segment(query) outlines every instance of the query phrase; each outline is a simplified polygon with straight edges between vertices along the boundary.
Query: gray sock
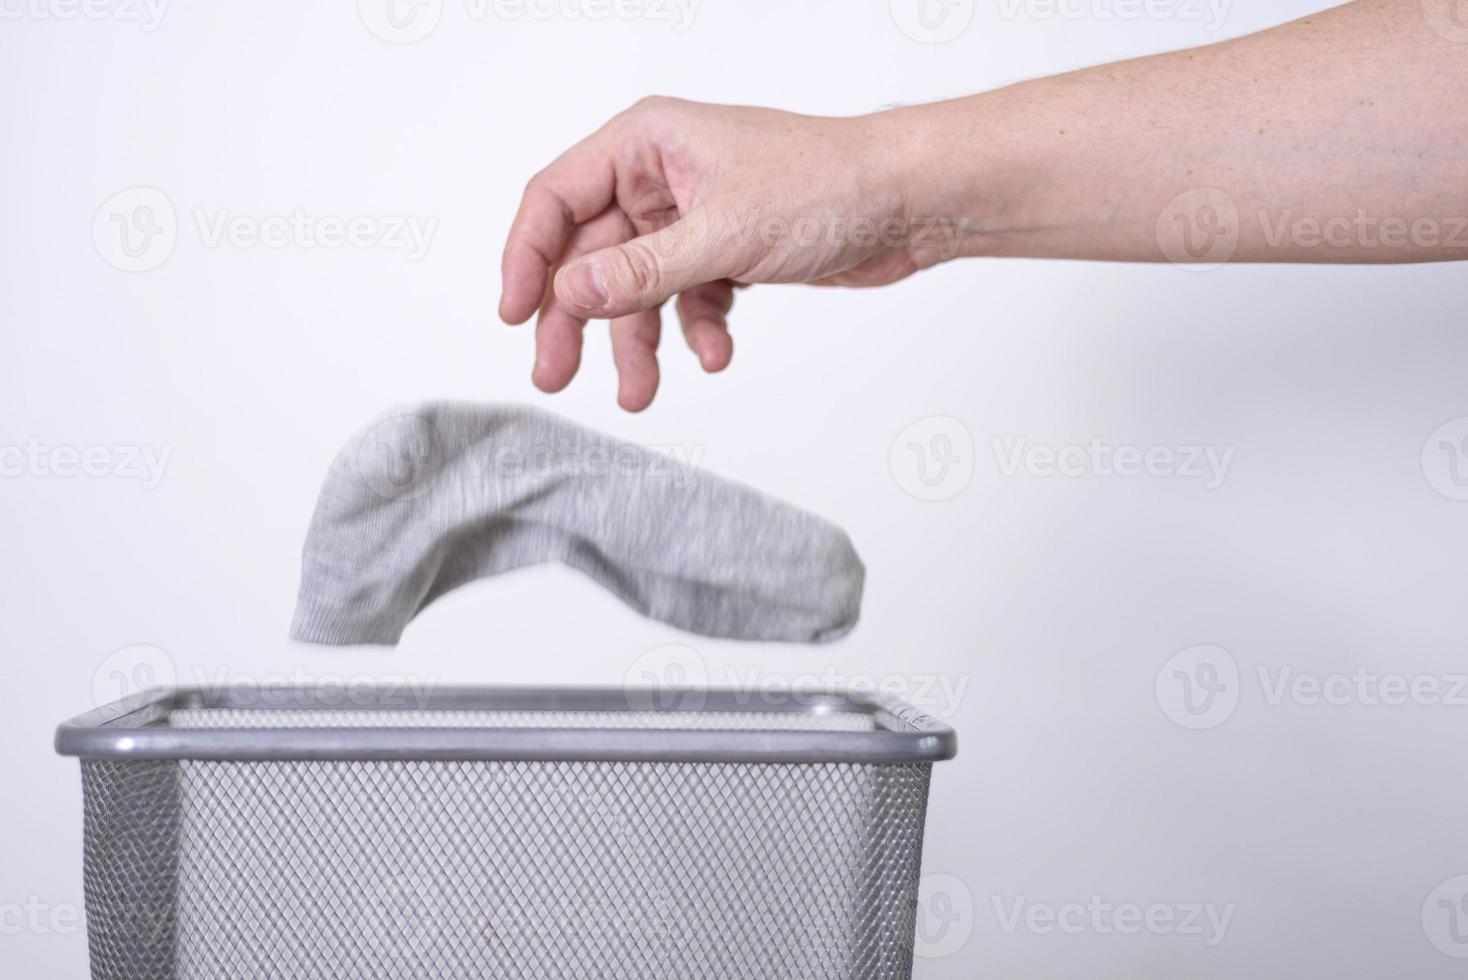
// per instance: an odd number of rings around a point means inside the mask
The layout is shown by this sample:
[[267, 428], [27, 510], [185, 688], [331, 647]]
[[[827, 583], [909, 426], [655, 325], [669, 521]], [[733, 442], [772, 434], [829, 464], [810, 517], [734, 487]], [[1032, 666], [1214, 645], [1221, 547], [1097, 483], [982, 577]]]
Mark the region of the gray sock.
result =
[[354, 439], [336, 458], [324, 482], [305, 545], [302, 579], [292, 633], [295, 639], [328, 644], [396, 644], [405, 625], [439, 596], [473, 580], [533, 564], [558, 561], [583, 571], [645, 615], [704, 635], [753, 640], [823, 642], [845, 635], [858, 618], [865, 569], [844, 532], [823, 519], [662, 455], [598, 434], [527, 406], [431, 403], [390, 412]]

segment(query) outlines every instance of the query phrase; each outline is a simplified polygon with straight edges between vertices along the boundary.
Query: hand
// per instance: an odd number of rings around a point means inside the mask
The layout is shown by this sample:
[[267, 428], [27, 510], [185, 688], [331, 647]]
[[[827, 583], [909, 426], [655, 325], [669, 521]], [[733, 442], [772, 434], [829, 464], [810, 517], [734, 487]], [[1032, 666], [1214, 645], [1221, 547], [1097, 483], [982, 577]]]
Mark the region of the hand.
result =
[[717, 106], [659, 98], [642, 100], [531, 179], [505, 246], [500, 316], [517, 325], [539, 310], [533, 382], [547, 393], [564, 389], [579, 368], [584, 326], [589, 318], [610, 318], [613, 355], [619, 376], [619, 405], [636, 412], [650, 405], [658, 385], [661, 306], [674, 296], [685, 339], [707, 372], [722, 371], [733, 356], [727, 320], [738, 287], [756, 282], [870, 286], [889, 284], [952, 254], [952, 235], [918, 235], [890, 147], [904, 144], [882, 139], [879, 116], [845, 119], [808, 117], [764, 109]]

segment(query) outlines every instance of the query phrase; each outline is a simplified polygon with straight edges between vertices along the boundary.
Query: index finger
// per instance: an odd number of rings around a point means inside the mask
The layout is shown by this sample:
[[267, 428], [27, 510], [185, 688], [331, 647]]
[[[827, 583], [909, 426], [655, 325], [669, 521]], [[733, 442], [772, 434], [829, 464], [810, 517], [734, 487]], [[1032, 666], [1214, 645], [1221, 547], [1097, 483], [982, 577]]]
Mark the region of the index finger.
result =
[[539, 308], [546, 294], [550, 271], [560, 258], [576, 226], [597, 217], [612, 203], [615, 186], [615, 174], [611, 157], [599, 133], [572, 148], [529, 181], [508, 236], [502, 258], [502, 292], [499, 315], [507, 324], [522, 324]]

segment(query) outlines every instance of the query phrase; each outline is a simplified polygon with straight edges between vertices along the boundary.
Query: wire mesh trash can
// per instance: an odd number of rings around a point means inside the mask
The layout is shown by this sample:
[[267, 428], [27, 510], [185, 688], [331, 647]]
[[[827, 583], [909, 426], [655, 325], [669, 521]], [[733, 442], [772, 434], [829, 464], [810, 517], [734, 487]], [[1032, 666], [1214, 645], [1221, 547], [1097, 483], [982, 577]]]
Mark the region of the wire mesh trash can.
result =
[[911, 976], [922, 841], [931, 763], [954, 756], [953, 731], [904, 704], [853, 694], [788, 699], [776, 707], [734, 692], [633, 693], [621, 690], [438, 689], [425, 693], [153, 689], [60, 725], [56, 750], [81, 759], [85, 806], [85, 895], [94, 980], [405, 980], [479, 977], [608, 980], [885, 980]]

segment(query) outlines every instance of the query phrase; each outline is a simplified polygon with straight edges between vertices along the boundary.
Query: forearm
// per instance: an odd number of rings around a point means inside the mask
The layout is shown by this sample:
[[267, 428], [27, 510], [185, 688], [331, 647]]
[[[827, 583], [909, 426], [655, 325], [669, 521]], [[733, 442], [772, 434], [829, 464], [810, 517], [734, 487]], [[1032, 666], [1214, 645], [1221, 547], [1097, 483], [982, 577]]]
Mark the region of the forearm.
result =
[[1449, 41], [1430, 28], [1419, 0], [1361, 0], [1319, 15], [1223, 44], [1090, 69], [950, 102], [908, 108], [873, 117], [875, 127], [894, 134], [888, 161], [911, 191], [905, 205], [916, 220], [949, 220], [962, 230], [963, 254], [1152, 261], [1400, 262], [1468, 258], [1468, 44]]
[[1227, 261], [1396, 262], [1468, 258], [1468, 27], [1450, 18], [1457, 0], [1358, 0], [1323, 14], [1224, 44], [1033, 81], [965, 99], [842, 119], [660, 98], [641, 101], [560, 156], [529, 183], [505, 245], [501, 316], [513, 324], [537, 315], [536, 384], [556, 392], [576, 374], [588, 320], [610, 319], [621, 405], [633, 412], [647, 406], [658, 386], [659, 311], [673, 299], [685, 337], [706, 371], [721, 371], [733, 355], [727, 320], [738, 285], [805, 282], [828, 286], [882, 286], [961, 254], [1220, 264]]

